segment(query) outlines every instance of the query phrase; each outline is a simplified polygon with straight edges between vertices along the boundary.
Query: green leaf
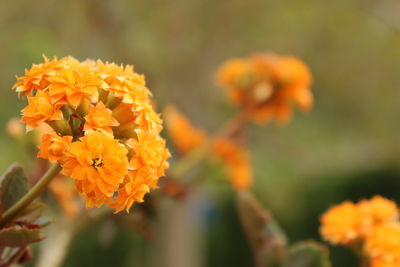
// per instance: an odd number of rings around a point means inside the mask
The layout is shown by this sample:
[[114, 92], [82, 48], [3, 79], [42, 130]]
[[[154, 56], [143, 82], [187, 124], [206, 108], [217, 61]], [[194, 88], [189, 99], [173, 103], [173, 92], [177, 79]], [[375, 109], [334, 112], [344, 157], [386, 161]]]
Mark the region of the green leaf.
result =
[[306, 242], [301, 242], [294, 245], [290, 248], [284, 261], [282, 266], [285, 267], [330, 267], [332, 266], [329, 260], [329, 252], [327, 248], [321, 244], [313, 241], [304, 241]]
[[16, 163], [9, 167], [7, 171], [0, 177], [0, 199], [1, 207], [3, 212], [10, 208], [14, 204], [23, 196], [27, 193], [29, 189], [27, 179], [24, 173], [23, 168], [20, 164]]
[[242, 225], [253, 251], [255, 263], [256, 266], [279, 266], [284, 256], [287, 242], [286, 235], [279, 225], [275, 220], [270, 212], [263, 208], [261, 204], [257, 200], [250, 192], [244, 191], [238, 193], [237, 198], [237, 209]]
[[44, 237], [41, 233], [40, 228], [31, 228], [16, 226], [12, 227], [10, 227], [1, 229], [0, 232], [0, 247], [4, 246], [11, 247], [20, 247], [28, 245], [28, 244], [42, 240]]

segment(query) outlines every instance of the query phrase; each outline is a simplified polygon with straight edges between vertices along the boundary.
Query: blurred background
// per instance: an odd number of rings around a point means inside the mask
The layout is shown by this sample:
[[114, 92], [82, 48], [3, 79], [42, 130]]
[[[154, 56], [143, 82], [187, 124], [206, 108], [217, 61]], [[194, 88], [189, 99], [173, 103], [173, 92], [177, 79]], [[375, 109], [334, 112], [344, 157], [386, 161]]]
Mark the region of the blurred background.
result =
[[[248, 130], [248, 144], [251, 151], [255, 178], [253, 190], [263, 204], [272, 211], [293, 242], [312, 238], [320, 240], [318, 232], [318, 217], [331, 205], [349, 199], [355, 200], [380, 194], [398, 201], [400, 185], [400, 122], [400, 16], [400, 2], [395, 0], [322, 1], [314, 0], [220, 0], [116, 0], [112, 1], [78, 0], [59, 1], [43, 0], [0, 1], [0, 54], [3, 64], [0, 70], [0, 126], [4, 128], [9, 118], [18, 116], [24, 104], [11, 89], [17, 75], [22, 75], [24, 69], [42, 61], [42, 55], [61, 57], [71, 55], [81, 60], [88, 58], [100, 59], [134, 65], [137, 72], [145, 74], [149, 88], [153, 91], [160, 111], [169, 103], [175, 104], [198, 126], [214, 132], [235, 110], [227, 102], [223, 91], [215, 86], [214, 74], [219, 65], [228, 58], [248, 56], [255, 52], [269, 51], [298, 57], [309, 66], [314, 76], [313, 91], [315, 98], [315, 108], [308, 114], [296, 113], [289, 124], [283, 127], [275, 124], [263, 126], [251, 125]], [[233, 194], [228, 185], [204, 189], [198, 193], [191, 206], [174, 212], [188, 214], [186, 221], [172, 219], [168, 222], [184, 232], [196, 227], [197, 234], [191, 237], [196, 245], [195, 253], [182, 252], [194, 266], [252, 266], [251, 254], [235, 213]], [[168, 243], [161, 246], [153, 240], [146, 240], [129, 227], [105, 227], [106, 222], [100, 222], [74, 239], [64, 266], [167, 266], [154, 259], [154, 250], [168, 250]], [[21, 155], [21, 151], [2, 130], [0, 136], [0, 167], [1, 173], [14, 161], [26, 161]], [[346, 249], [332, 248], [331, 255], [334, 266], [355, 266], [355, 261]], [[109, 242], [99, 242], [103, 227], [112, 237]], [[179, 239], [179, 232], [169, 240], [173, 246], [174, 238]]]

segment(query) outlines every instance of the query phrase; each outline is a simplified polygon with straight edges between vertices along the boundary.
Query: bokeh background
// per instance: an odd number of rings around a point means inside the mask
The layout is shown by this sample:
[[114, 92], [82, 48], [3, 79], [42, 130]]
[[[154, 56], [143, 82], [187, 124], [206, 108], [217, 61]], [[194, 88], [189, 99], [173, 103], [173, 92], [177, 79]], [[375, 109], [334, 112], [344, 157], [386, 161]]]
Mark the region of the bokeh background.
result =
[[[253, 190], [263, 204], [271, 210], [286, 231], [291, 241], [314, 238], [320, 240], [318, 232], [318, 216], [331, 205], [349, 199], [353, 200], [378, 194], [398, 200], [400, 185], [400, 89], [400, 2], [395, 0], [322, 1], [314, 0], [136, 0], [116, 0], [112, 1], [78, 0], [59, 1], [45, 0], [0, 1], [0, 56], [2, 63], [0, 70], [0, 126], [4, 127], [9, 118], [18, 116], [24, 104], [11, 89], [17, 75], [32, 64], [41, 62], [42, 54], [61, 57], [71, 55], [79, 59], [95, 58], [133, 65], [139, 73], [145, 73], [149, 88], [153, 91], [160, 110], [168, 103], [176, 104], [198, 126], [214, 132], [235, 110], [226, 101], [223, 91], [214, 85], [214, 72], [225, 59], [250, 55], [254, 52], [270, 51], [298, 57], [308, 64], [314, 76], [313, 91], [315, 98], [315, 107], [308, 115], [296, 113], [291, 122], [284, 127], [274, 124], [263, 126], [251, 125], [248, 130], [248, 144], [252, 152], [255, 180]], [[251, 255], [234, 210], [233, 193], [228, 188], [203, 190], [191, 206], [178, 212], [189, 215], [190, 220], [171, 219], [170, 224], [176, 224], [183, 232], [193, 220], [198, 233], [191, 237], [196, 244], [197, 253], [182, 253], [193, 266], [251, 266]], [[129, 227], [104, 228], [113, 234], [110, 242], [98, 242], [99, 235], [104, 227], [103, 222], [80, 234], [73, 242], [64, 266], [167, 266], [154, 260], [154, 241], [145, 240]], [[9, 164], [15, 161], [26, 161], [19, 147], [1, 130], [0, 137], [0, 170], [4, 171]], [[355, 261], [346, 249], [332, 248], [331, 255], [334, 266], [355, 266]], [[175, 244], [171, 235], [171, 245]]]

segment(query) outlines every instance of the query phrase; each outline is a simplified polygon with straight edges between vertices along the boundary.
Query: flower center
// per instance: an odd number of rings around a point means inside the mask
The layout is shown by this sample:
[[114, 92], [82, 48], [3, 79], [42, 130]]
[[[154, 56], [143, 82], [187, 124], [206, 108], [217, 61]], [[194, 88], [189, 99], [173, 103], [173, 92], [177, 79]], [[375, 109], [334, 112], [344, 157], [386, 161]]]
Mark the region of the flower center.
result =
[[102, 158], [97, 158], [93, 160], [93, 162], [92, 166], [97, 169], [98, 168], [102, 166], [103, 165]]
[[266, 82], [263, 82], [259, 84], [253, 89], [253, 96], [255, 100], [259, 103], [267, 101], [272, 95], [274, 91], [274, 90], [271, 84]]

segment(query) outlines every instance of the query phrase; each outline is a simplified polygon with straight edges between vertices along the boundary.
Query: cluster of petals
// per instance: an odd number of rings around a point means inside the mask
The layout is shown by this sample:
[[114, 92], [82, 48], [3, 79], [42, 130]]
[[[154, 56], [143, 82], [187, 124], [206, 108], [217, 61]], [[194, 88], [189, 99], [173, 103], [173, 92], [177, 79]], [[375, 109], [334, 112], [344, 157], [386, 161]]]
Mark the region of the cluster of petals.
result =
[[399, 212], [396, 203], [380, 196], [375, 196], [369, 200], [363, 200], [357, 203], [347, 201], [335, 206], [334, 206], [324, 213], [321, 218], [321, 226], [320, 230], [321, 234], [325, 240], [335, 245], [351, 245], [356, 242], [364, 240], [374, 233], [375, 229], [379, 226], [388, 222], [397, 220], [399, 216]]
[[75, 180], [76, 189], [85, 198], [87, 207], [99, 206], [106, 204], [116, 209], [116, 211], [129, 210], [134, 202], [141, 202], [150, 189], [157, 187], [158, 179], [163, 176], [168, 164], [167, 160], [170, 155], [160, 134], [162, 127], [162, 121], [154, 109], [150, 90], [146, 87], [144, 76], [136, 73], [132, 66], [122, 66], [112, 63], [89, 60], [81, 62], [71, 57], [50, 59], [45, 58], [43, 63], [35, 65], [25, 71], [25, 75], [17, 78], [17, 83], [13, 86], [19, 94], [28, 98], [28, 104], [22, 111], [22, 119], [29, 129], [41, 127], [45, 125], [52, 127], [43, 134], [38, 156], [62, 164], [63, 174]]
[[300, 109], [305, 110], [311, 109], [313, 102], [313, 97], [310, 89], [312, 78], [310, 71], [304, 63], [296, 58], [277, 55], [276, 54], [257, 54], [251, 57], [234, 59], [228, 61], [221, 66], [217, 74], [217, 81], [219, 85], [225, 88], [231, 101], [245, 110], [254, 122], [264, 123], [273, 119], [283, 123], [289, 120], [292, 112], [291, 103], [295, 102]]

